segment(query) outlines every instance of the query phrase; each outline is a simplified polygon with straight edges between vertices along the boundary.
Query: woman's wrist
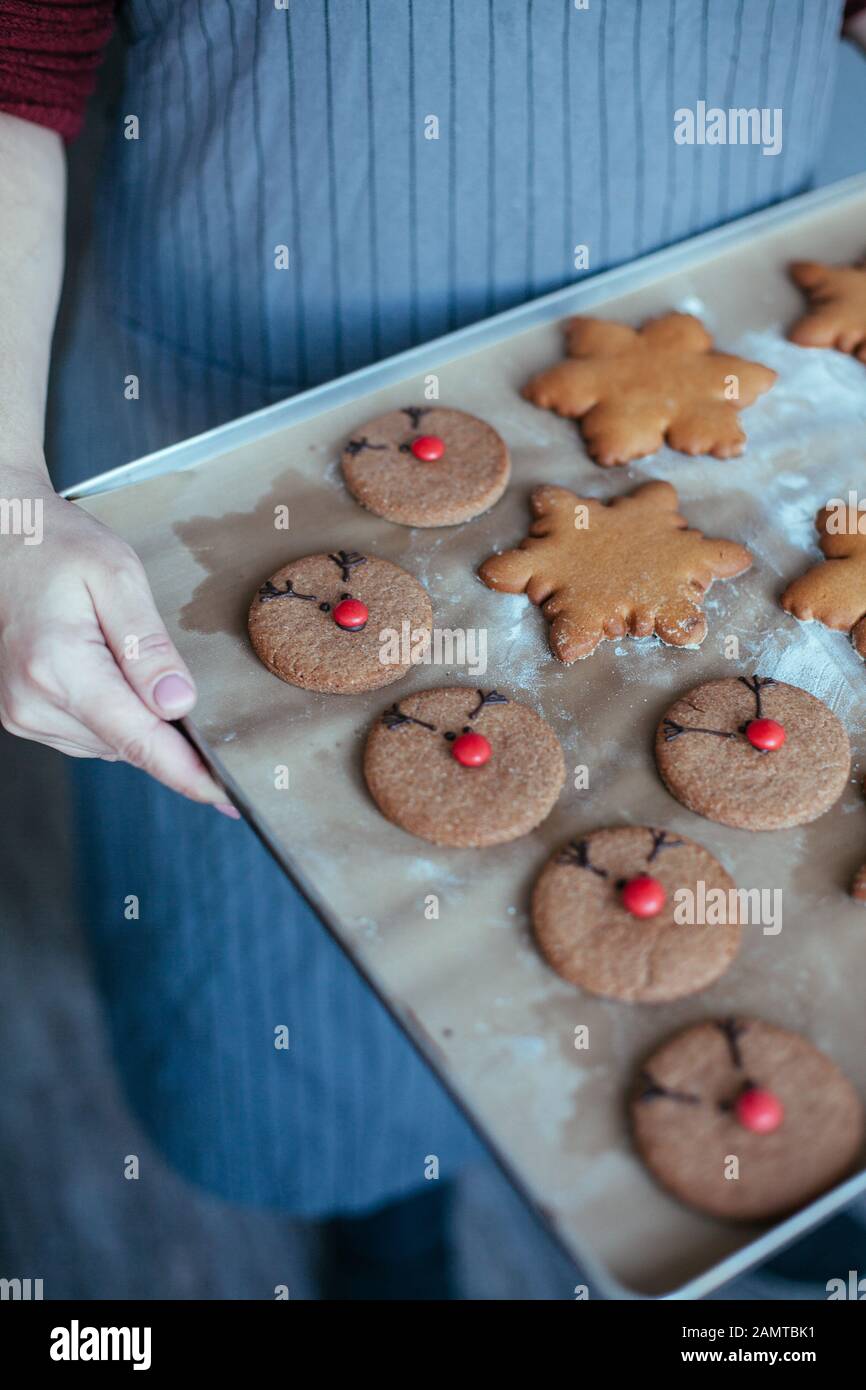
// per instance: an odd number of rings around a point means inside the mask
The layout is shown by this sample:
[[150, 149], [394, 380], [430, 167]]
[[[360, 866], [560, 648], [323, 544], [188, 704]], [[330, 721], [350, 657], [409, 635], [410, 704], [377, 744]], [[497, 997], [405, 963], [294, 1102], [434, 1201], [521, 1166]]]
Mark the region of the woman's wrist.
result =
[[13, 457], [0, 457], [0, 497], [8, 497], [15, 494], [20, 495], [36, 494], [43, 495], [54, 492], [44, 455], [41, 450], [35, 449], [31, 452], [17, 454]]

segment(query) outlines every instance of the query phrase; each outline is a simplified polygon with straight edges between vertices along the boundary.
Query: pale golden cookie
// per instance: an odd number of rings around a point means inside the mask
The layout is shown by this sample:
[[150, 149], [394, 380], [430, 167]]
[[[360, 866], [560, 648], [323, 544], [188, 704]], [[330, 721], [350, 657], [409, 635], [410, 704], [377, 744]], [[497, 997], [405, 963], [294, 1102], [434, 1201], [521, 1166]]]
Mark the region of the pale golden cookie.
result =
[[814, 566], [790, 584], [781, 597], [781, 607], [802, 621], [818, 621], [830, 628], [848, 633], [857, 653], [866, 660], [866, 535], [855, 529], [857, 522], [866, 520], [859, 512], [847, 530], [834, 532], [831, 528], [839, 522], [839, 512], [825, 507], [817, 514], [816, 525], [820, 538], [819, 545], [827, 560]]
[[866, 363], [866, 263], [838, 267], [805, 261], [793, 263], [790, 268], [791, 277], [799, 287], [805, 291], [810, 301], [810, 309], [789, 331], [789, 339], [802, 346], [837, 349]]
[[746, 440], [737, 413], [772, 387], [778, 374], [765, 366], [713, 350], [713, 339], [698, 319], [690, 315], [673, 312], [645, 323], [641, 329], [590, 317], [575, 317], [566, 324], [567, 360], [531, 379], [523, 393], [535, 405], [578, 420], [589, 455], [602, 467], [620, 465], [658, 450], [666, 442], [671, 448], [688, 455], [709, 454], [721, 459], [741, 455]]
[[467, 687], [447, 687], [406, 695], [384, 712], [371, 729], [365, 749], [364, 773], [370, 793], [384, 816], [403, 829], [435, 844], [459, 847], [485, 847], [524, 836], [548, 816], [565, 781], [562, 749], [549, 724], [530, 708], [494, 690], [482, 691]]
[[292, 685], [325, 693], [350, 694], [382, 687], [406, 675], [410, 665], [390, 659], [391, 650], [381, 637], [384, 630], [400, 634], [404, 621], [412, 632], [432, 631], [433, 611], [425, 589], [410, 575], [389, 561], [352, 552], [339, 551], [302, 557], [282, 567], [259, 588], [251, 604], [248, 620], [250, 640], [259, 658], [276, 676]]
[[699, 646], [708, 629], [701, 607], [702, 596], [714, 580], [739, 576], [751, 566], [751, 553], [733, 541], [707, 539], [679, 514], [676, 490], [667, 482], [653, 481], [607, 503], [577, 495], [561, 487], [545, 486], [534, 490], [529, 501], [535, 520], [519, 548], [492, 556], [480, 567], [479, 576], [492, 589], [512, 593], [526, 593], [550, 623], [550, 651], [565, 663], [589, 656], [601, 641], [625, 636], [646, 637], [654, 634], [671, 646]]

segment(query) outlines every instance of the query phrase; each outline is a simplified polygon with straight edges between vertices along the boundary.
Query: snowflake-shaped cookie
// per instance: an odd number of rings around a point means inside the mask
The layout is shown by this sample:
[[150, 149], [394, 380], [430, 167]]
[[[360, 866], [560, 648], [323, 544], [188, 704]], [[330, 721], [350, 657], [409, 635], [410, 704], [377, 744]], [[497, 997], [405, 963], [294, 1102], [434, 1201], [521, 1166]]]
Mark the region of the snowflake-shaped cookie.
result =
[[534, 490], [529, 501], [535, 519], [519, 548], [489, 557], [479, 569], [480, 578], [493, 590], [527, 594], [551, 624], [550, 646], [554, 656], [565, 663], [589, 656], [601, 641], [630, 635], [640, 637], [655, 635], [672, 646], [698, 646], [708, 629], [700, 599], [714, 580], [739, 575], [751, 566], [751, 555], [742, 545], [726, 540], [711, 540], [689, 527], [679, 511], [677, 493], [669, 483], [654, 480], [609, 503], [581, 497], [562, 487], [544, 486]]
[[789, 338], [800, 346], [833, 348], [856, 357], [866, 364], [866, 262], [851, 266], [834, 267], [815, 262], [805, 261], [792, 264], [790, 268], [791, 277], [806, 293], [810, 302], [810, 310], [794, 324], [789, 333]]
[[712, 337], [697, 318], [687, 314], [669, 313], [636, 330], [626, 325], [588, 317], [572, 318], [566, 326], [567, 360], [533, 378], [524, 389], [524, 395], [536, 405], [578, 420], [589, 455], [601, 466], [621, 465], [658, 450], [666, 441], [672, 449], [690, 455], [709, 454], [721, 459], [740, 455], [746, 439], [737, 414], [773, 386], [777, 373], [762, 365], [714, 351]]
[[823, 508], [816, 516], [820, 547], [826, 559], [811, 568], [787, 587], [781, 598], [781, 606], [796, 618], [805, 621], [815, 620], [830, 628], [849, 633], [856, 651], [866, 660], [866, 536], [856, 529], [857, 520], [866, 523], [859, 511], [843, 532], [827, 531], [840, 518], [836, 508]]

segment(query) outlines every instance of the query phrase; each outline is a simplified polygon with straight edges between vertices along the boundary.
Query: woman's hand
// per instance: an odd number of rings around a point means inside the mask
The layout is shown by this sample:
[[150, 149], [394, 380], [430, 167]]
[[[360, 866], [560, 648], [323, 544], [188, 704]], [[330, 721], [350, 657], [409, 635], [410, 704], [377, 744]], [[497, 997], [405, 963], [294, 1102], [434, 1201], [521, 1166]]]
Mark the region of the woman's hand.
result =
[[[0, 722], [11, 732], [75, 755], [126, 760], [193, 800], [211, 803], [237, 816], [191, 746], [168, 721], [188, 712], [196, 701], [193, 683], [156, 611], [143, 568], [132, 549], [80, 509], [58, 498], [51, 487], [42, 450], [49, 353], [63, 267], [65, 156], [59, 135], [0, 111], [0, 439], [3, 451], [0, 500], [6, 499], [0, 529]], [[8, 523], [15, 498], [42, 503], [41, 540], [32, 545]]]
[[[45, 744], [73, 756], [127, 761], [192, 800], [213, 804], [231, 816], [238, 816], [189, 743], [169, 722], [190, 711], [197, 697], [191, 675], [176, 651], [157, 612], [142, 564], [132, 549], [84, 511], [63, 500], [31, 474], [26, 476], [27, 497], [42, 501], [42, 540], [29, 545], [21, 535], [0, 534], [0, 722], [10, 733]], [[7, 477], [1, 492], [10, 497], [13, 486]]]

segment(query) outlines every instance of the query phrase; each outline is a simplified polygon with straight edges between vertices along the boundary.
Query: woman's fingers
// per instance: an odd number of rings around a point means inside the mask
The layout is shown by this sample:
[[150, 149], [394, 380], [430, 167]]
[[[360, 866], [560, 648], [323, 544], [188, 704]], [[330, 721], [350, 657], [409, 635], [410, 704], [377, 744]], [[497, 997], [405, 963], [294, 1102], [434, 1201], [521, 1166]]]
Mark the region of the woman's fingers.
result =
[[78, 744], [67, 743], [63, 740], [49, 737], [39, 740], [44, 745], [67, 756], [84, 759], [97, 759], [110, 762], [116, 762], [120, 760], [114, 751], [107, 748], [102, 751], [98, 748], [93, 748]]
[[195, 801], [219, 805], [226, 803], [225, 793], [212, 778], [194, 748], [172, 725], [154, 715], [116, 670], [112, 678], [101, 671], [95, 680], [92, 673], [84, 672], [72, 692], [72, 710], [80, 720], [123, 760], [146, 772], [167, 786]]
[[226, 803], [225, 793], [211, 777], [198, 754], [183, 736], [165, 721], [179, 718], [193, 707], [197, 695], [192, 678], [170, 638], [155, 605], [145, 573], [137, 557], [131, 551], [115, 566], [113, 574], [103, 569], [88, 585], [99, 624], [109, 651], [128, 688], [119, 680], [113, 681], [110, 699], [106, 688], [101, 699], [95, 687], [76, 692], [80, 718], [125, 761], [145, 771], [169, 787], [194, 800], [222, 806]]
[[36, 741], [66, 752], [75, 749], [79, 756], [105, 757], [115, 753], [90, 728], [70, 711], [68, 700], [63, 696], [56, 696], [32, 678], [30, 683], [19, 675], [18, 679], [3, 692], [1, 723], [8, 732], [29, 741]]
[[98, 758], [113, 761], [118, 761], [118, 754], [77, 721], [65, 719], [62, 723], [54, 718], [49, 718], [45, 722], [54, 726], [51, 730], [29, 729], [12, 725], [7, 719], [3, 721], [7, 731], [25, 740], [39, 743], [70, 756], [86, 758]]
[[193, 707], [196, 697], [193, 679], [171, 640], [154, 603], [144, 569], [134, 554], [129, 551], [129, 556], [116, 565], [113, 573], [103, 571], [89, 581], [89, 588], [99, 622], [107, 644], [123, 677], [150, 711], [162, 719], [177, 719]]
[[225, 814], [237, 815], [230, 806], [227, 811], [225, 792], [214, 782], [195, 750], [174, 727], [153, 715], [124, 681], [105, 648], [102, 661], [83, 662], [63, 698], [63, 708], [41, 696], [29, 699], [22, 695], [5, 714], [2, 722], [9, 732], [28, 740], [36, 741], [73, 757], [92, 757], [107, 761], [126, 761], [155, 777], [172, 789], [196, 801], [212, 804]]
[[225, 811], [227, 798], [189, 742], [168, 722], [188, 712], [196, 701], [194, 683], [157, 612], [143, 567], [133, 550], [80, 509], [49, 494], [45, 497], [45, 545], [37, 552], [6, 549], [0, 556], [0, 721], [11, 733], [42, 742], [72, 755], [125, 760], [185, 796]]
[[125, 680], [103, 638], [94, 612], [78, 624], [46, 623], [36, 639], [30, 635], [18, 645], [5, 670], [1, 701], [3, 725], [13, 734], [98, 757], [123, 759], [147, 772], [171, 788], [197, 801], [223, 805], [226, 795], [212, 779], [195, 750], [172, 725], [156, 715]]

